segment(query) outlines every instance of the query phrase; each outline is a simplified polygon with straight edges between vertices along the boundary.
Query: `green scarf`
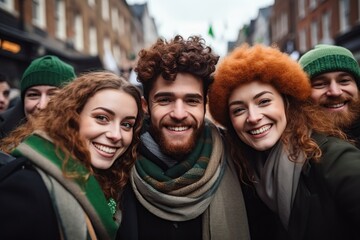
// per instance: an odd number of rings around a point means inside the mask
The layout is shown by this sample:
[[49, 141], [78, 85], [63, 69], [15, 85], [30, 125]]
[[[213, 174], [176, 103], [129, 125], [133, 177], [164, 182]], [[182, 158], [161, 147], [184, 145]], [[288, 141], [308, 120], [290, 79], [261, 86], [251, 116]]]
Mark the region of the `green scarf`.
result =
[[136, 163], [136, 168], [140, 177], [157, 190], [161, 192], [167, 193], [171, 191], [176, 190], [193, 183], [199, 180], [203, 176], [206, 169], [207, 168], [212, 151], [212, 143], [211, 130], [209, 127], [205, 127], [192, 153], [186, 159], [165, 171], [165, 172], [158, 166], [148, 159], [143, 155], [141, 155]]
[[135, 194], [144, 207], [154, 214], [161, 218], [173, 221], [185, 221], [196, 217], [203, 213], [210, 204], [221, 182], [226, 165], [226, 161], [223, 154], [222, 141], [217, 129], [213, 124], [206, 123], [204, 131], [197, 144], [194, 151], [185, 159], [181, 162], [177, 164], [164, 173], [159, 167], [143, 156], [132, 169], [130, 180]]
[[[26, 138], [11, 154], [16, 157], [22, 156], [26, 157], [47, 174], [57, 180], [68, 192], [74, 196], [82, 207], [84, 211], [89, 217], [97, 235], [101, 239], [115, 239], [116, 233], [118, 227], [117, 223], [113, 220], [113, 216], [109, 207], [108, 203], [102, 190], [95, 177], [91, 175], [87, 178], [86, 182], [82, 182], [64, 177], [62, 171], [62, 165], [63, 161], [56, 154], [54, 145], [46, 135], [42, 133], [36, 133]], [[87, 174], [88, 170], [81, 164], [73, 159], [69, 159], [69, 165], [71, 169], [83, 174]]]

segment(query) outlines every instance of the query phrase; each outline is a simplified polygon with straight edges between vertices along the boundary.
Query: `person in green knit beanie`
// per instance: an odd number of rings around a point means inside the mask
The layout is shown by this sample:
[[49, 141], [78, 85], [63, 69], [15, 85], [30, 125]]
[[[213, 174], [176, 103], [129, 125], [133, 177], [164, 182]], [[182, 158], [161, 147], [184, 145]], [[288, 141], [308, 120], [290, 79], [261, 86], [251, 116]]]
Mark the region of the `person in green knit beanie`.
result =
[[0, 138], [7, 136], [9, 132], [22, 123], [26, 122], [27, 118], [31, 116], [36, 112], [46, 107], [49, 100], [56, 92], [66, 84], [76, 78], [76, 75], [73, 67], [67, 63], [61, 60], [56, 56], [50, 55], [46, 55], [33, 60], [24, 72], [21, 79], [20, 86], [21, 98], [13, 108], [6, 112], [0, 115]]
[[76, 77], [74, 69], [72, 66], [64, 62], [57, 57], [51, 55], [47, 55], [34, 60], [33, 60], [29, 67], [25, 70], [21, 80], [20, 85], [21, 96], [24, 103], [24, 107], [25, 115], [27, 116], [32, 113], [38, 109], [44, 109], [48, 102], [50, 97], [56, 93], [58, 89]]
[[340, 128], [346, 133], [349, 138], [355, 141], [356, 145], [360, 148], [360, 103], [359, 98], [360, 76], [360, 71], [358, 62], [350, 51], [344, 47], [333, 45], [320, 44], [316, 46], [311, 50], [307, 52], [299, 59], [299, 63], [310, 78], [312, 90], [311, 97], [312, 101], [320, 106], [325, 112], [329, 114], [329, 118]]

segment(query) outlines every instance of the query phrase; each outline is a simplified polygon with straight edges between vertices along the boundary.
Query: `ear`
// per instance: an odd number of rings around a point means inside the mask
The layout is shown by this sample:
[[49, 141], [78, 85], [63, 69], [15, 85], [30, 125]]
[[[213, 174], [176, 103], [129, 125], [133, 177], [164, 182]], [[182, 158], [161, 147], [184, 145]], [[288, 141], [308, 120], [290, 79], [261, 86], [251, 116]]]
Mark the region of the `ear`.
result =
[[141, 97], [142, 108], [145, 113], [148, 114], [149, 114], [148, 108], [148, 104], [144, 97]]

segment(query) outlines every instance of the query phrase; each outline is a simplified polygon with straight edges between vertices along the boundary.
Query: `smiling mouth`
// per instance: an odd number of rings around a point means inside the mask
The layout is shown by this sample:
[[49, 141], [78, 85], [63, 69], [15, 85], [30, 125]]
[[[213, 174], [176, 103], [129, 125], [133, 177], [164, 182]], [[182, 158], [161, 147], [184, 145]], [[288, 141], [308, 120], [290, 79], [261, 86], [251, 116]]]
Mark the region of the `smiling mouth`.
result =
[[327, 108], [332, 108], [333, 109], [340, 108], [346, 105], [347, 102], [341, 102], [343, 103], [329, 104], [324, 104], [323, 106]]
[[185, 131], [191, 128], [189, 127], [191, 126], [177, 126], [173, 127], [169, 126], [165, 128], [171, 131], [180, 132]]
[[258, 135], [263, 133], [269, 130], [272, 126], [273, 125], [270, 124], [263, 126], [257, 129], [254, 129], [247, 132], [250, 133], [252, 135]]
[[98, 148], [98, 150], [108, 154], [114, 154], [118, 148], [114, 147], [111, 147], [103, 145], [97, 143], [93, 143], [93, 145], [94, 145], [97, 150]]

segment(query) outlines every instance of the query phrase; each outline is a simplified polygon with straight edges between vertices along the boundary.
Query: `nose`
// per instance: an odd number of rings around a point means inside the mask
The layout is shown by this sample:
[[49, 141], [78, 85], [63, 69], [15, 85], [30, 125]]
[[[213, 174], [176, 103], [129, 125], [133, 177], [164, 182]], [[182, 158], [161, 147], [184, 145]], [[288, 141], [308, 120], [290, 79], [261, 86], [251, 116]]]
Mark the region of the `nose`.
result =
[[49, 101], [49, 96], [45, 95], [47, 94], [42, 94], [37, 105], [36, 104], [37, 109], [45, 109]]
[[110, 126], [109, 127], [108, 131], [105, 134], [105, 136], [109, 139], [114, 142], [116, 142], [120, 140], [121, 140], [122, 137], [121, 130], [120, 126], [112, 126], [114, 125]]
[[342, 94], [342, 90], [338, 83], [337, 83], [334, 81], [332, 81], [329, 86], [328, 90], [326, 94], [328, 95], [326, 96], [340, 96]]
[[5, 94], [0, 93], [0, 102], [5, 102], [6, 98], [4, 95]]
[[258, 109], [250, 108], [248, 110], [248, 115], [246, 121], [247, 123], [254, 124], [258, 123], [263, 117], [263, 115]]
[[180, 120], [185, 119], [188, 115], [188, 113], [185, 106], [184, 102], [182, 100], [179, 100], [175, 101], [173, 108], [170, 114], [170, 117]]

